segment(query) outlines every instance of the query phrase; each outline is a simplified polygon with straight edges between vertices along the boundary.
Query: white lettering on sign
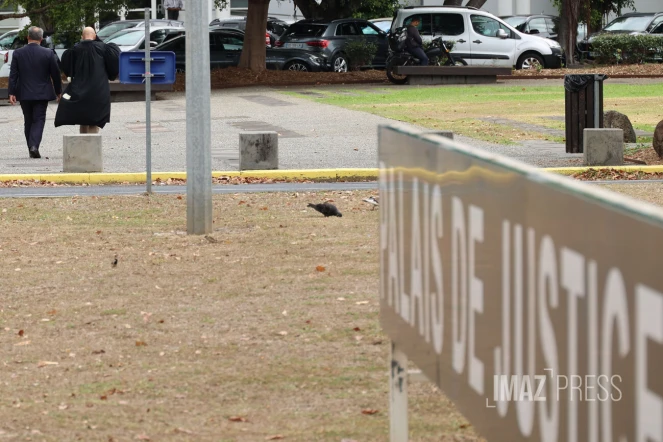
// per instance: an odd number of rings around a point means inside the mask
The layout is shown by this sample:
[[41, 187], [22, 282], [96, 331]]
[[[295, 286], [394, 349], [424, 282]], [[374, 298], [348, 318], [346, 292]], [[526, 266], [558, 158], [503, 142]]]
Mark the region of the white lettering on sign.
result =
[[663, 426], [660, 419], [663, 415], [663, 401], [660, 396], [650, 391], [648, 387], [647, 358], [647, 341], [652, 340], [659, 344], [663, 344], [663, 323], [660, 319], [663, 312], [663, 294], [643, 285], [637, 285], [636, 290], [636, 378], [636, 414], [638, 421], [636, 427], [636, 442], [663, 442]]
[[[450, 372], [458, 374], [479, 397], [490, 395], [489, 379], [493, 378], [493, 395], [497, 416], [516, 420], [520, 436], [545, 441], [591, 442], [606, 441], [663, 442], [663, 398], [652, 385], [651, 350], [663, 346], [663, 292], [625, 277], [615, 263], [603, 264], [604, 257], [591, 256], [536, 227], [502, 217], [499, 226], [490, 225], [496, 218], [488, 209], [472, 203], [470, 196], [449, 194], [438, 184], [415, 178], [404, 179], [403, 172], [387, 169], [380, 163], [381, 214], [380, 218], [382, 293], [383, 301], [428, 344], [435, 354], [449, 353]], [[635, 375], [633, 391], [627, 392], [635, 405], [632, 416], [613, 416], [613, 403], [622, 400], [621, 377], [615, 367], [631, 363]], [[497, 246], [500, 269], [495, 273], [501, 281], [489, 280], [485, 269], [495, 265], [484, 254]], [[491, 330], [492, 345], [481, 341], [487, 335], [481, 321], [490, 315], [500, 317], [500, 329]], [[628, 434], [614, 422], [631, 419], [634, 433]], [[484, 352], [491, 345], [492, 367]], [[499, 305], [495, 312], [486, 311], [486, 305]], [[539, 367], [546, 367], [547, 377], [542, 377]], [[565, 401], [562, 415], [560, 401]]]

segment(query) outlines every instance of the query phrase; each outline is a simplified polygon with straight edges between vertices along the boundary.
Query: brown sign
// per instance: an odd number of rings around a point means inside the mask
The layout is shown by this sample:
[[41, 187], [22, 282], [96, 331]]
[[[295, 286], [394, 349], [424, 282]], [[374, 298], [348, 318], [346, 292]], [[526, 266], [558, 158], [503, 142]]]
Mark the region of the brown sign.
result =
[[399, 127], [381, 127], [379, 132], [381, 271], [381, 325], [395, 344], [453, 401], [467, 418], [489, 441], [632, 442], [663, 442], [663, 263], [663, 210], [572, 179], [550, 175], [524, 165], [438, 137], [428, 136]]

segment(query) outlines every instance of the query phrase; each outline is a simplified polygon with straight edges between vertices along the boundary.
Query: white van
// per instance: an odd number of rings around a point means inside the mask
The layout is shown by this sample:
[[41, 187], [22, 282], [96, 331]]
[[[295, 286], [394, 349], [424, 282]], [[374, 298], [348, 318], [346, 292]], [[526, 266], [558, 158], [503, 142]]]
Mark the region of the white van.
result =
[[515, 67], [519, 69], [529, 69], [539, 67], [552, 69], [561, 67], [563, 63], [563, 52], [561, 46], [553, 40], [521, 33], [497, 17], [487, 12], [468, 7], [423, 6], [425, 7], [406, 7], [398, 10], [391, 26], [391, 31], [410, 24], [414, 16], [420, 17], [419, 32], [424, 41], [431, 40], [437, 36], [444, 36], [445, 40], [456, 41], [452, 52], [465, 60], [470, 66], [488, 66]]

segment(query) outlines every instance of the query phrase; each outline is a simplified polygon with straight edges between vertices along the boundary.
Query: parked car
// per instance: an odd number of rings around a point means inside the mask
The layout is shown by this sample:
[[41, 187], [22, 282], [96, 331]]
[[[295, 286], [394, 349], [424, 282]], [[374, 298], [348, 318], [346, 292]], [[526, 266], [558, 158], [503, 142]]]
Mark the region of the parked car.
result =
[[13, 30], [0, 35], [0, 71], [3, 65], [3, 64], [9, 61], [9, 53], [14, 42], [18, 37], [19, 29]]
[[11, 49], [14, 41], [18, 39], [18, 35], [21, 29], [17, 29], [15, 30], [9, 31], [1, 35], [0, 36], [0, 49]]
[[467, 61], [470, 66], [490, 66], [515, 67], [519, 69], [528, 69], [540, 66], [544, 68], [559, 68], [563, 61], [563, 51], [559, 44], [553, 40], [523, 33], [492, 14], [475, 8], [459, 7], [406, 7], [398, 10], [390, 30], [409, 25], [415, 15], [420, 17], [419, 31], [423, 40], [430, 41], [436, 36], [443, 36], [455, 42], [452, 53]]
[[[242, 51], [244, 38], [244, 31], [229, 29], [218, 29], [210, 28], [210, 67], [214, 69], [238, 66]], [[325, 61], [321, 56], [304, 51], [266, 48], [266, 67], [270, 69], [302, 71], [319, 71], [324, 69]], [[160, 51], [171, 51], [175, 53], [176, 59], [176, 70], [183, 73], [186, 67], [185, 46], [185, 35], [181, 35], [159, 45], [154, 49]]]
[[628, 34], [632, 35], [647, 34], [663, 35], [663, 12], [657, 13], [628, 13], [616, 18], [607, 25], [601, 30], [591, 34], [585, 39], [578, 44], [578, 50], [587, 55], [591, 60], [595, 55], [592, 50], [592, 41], [599, 36], [621, 34]]
[[534, 15], [527, 15], [505, 16], [499, 17], [517, 30], [523, 33], [551, 39], [558, 41], [559, 17], [550, 15], [540, 14], [536, 14]]
[[[52, 32], [50, 33], [45, 33], [42, 41], [41, 46], [49, 48], [53, 50], [58, 58], [58, 63], [65, 50], [73, 46], [76, 43], [69, 40], [70, 34], [64, 33], [56, 34]], [[14, 50], [21, 48], [27, 44], [27, 38], [15, 36], [10, 49], [0, 51], [0, 78], [5, 78], [9, 77], [11, 69], [11, 62]]]
[[391, 25], [393, 18], [376, 18], [378, 19], [374, 19], [368, 20], [372, 23], [378, 27], [378, 28], [387, 33], [390, 31]]
[[[273, 46], [278, 39], [285, 31], [288, 27], [288, 23], [282, 20], [272, 17], [268, 17], [266, 29], [266, 44], [271, 47]], [[246, 17], [235, 17], [237, 18], [220, 19], [216, 19], [210, 22], [210, 27], [216, 27], [228, 29], [237, 29], [246, 32]]]
[[328, 60], [328, 68], [336, 72], [348, 72], [349, 62], [345, 49], [347, 42], [356, 41], [362, 38], [377, 45], [377, 52], [370, 66], [375, 67], [385, 67], [388, 54], [388, 44], [387, 33], [381, 30], [371, 22], [361, 19], [340, 19], [331, 21], [317, 20], [302, 20], [292, 24], [276, 43], [277, 47], [287, 49], [300, 49], [310, 52]]
[[[140, 50], [145, 49], [145, 28], [131, 28], [117, 32], [105, 41], [107, 43], [114, 43], [118, 45], [123, 52]], [[160, 28], [150, 31], [150, 44], [153, 48], [164, 42], [185, 33], [184, 28], [177, 28]]]
[[[97, 36], [103, 41], [104, 41], [117, 32], [127, 29], [136, 28], [140, 28], [144, 29], [145, 24], [145, 20], [122, 20], [110, 23], [102, 28], [97, 32]], [[150, 26], [154, 28], [183, 28], [185, 24], [181, 21], [162, 19], [154, 19], [150, 21]]]

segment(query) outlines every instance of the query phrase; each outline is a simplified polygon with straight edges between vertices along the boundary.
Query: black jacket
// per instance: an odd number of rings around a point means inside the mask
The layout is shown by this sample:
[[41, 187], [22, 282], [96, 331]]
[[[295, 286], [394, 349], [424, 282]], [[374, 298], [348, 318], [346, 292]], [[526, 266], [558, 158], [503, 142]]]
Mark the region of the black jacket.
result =
[[103, 128], [110, 120], [110, 113], [111, 109], [109, 80], [115, 80], [119, 72], [119, 47], [113, 43], [104, 43], [98, 40], [84, 40], [65, 52], [62, 57], [62, 69], [66, 76], [71, 77], [71, 82], [64, 92], [56, 113], [55, 122], [56, 127], [63, 125], [91, 125]]
[[417, 28], [412, 25], [407, 25], [407, 32], [406, 45], [407, 49], [411, 49], [421, 47], [423, 46], [423, 42]]
[[57, 57], [53, 50], [42, 47], [37, 44], [29, 44], [14, 51], [10, 68], [10, 74], [8, 90], [9, 95], [15, 95], [19, 101], [40, 100], [52, 101], [56, 99], [56, 95], [60, 95], [62, 86]]

